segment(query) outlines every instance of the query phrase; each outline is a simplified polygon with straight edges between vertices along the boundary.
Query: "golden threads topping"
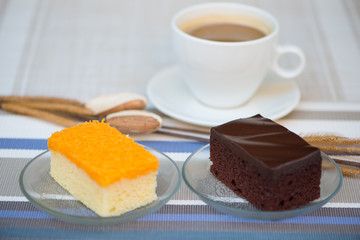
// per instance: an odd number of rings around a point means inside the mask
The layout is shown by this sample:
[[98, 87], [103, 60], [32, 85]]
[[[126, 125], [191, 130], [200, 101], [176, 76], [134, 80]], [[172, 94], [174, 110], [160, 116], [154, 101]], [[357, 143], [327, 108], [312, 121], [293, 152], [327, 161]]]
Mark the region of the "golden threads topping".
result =
[[81, 168], [94, 180], [102, 186], [106, 186], [110, 184], [118, 181], [124, 178], [130, 179], [156, 171], [159, 165], [158, 160], [153, 154], [146, 150], [132, 139], [121, 133], [116, 129], [112, 127], [107, 123], [96, 121], [83, 123], [52, 134], [48, 141], [48, 145], [49, 149], [60, 153], [76, 164], [80, 168]]

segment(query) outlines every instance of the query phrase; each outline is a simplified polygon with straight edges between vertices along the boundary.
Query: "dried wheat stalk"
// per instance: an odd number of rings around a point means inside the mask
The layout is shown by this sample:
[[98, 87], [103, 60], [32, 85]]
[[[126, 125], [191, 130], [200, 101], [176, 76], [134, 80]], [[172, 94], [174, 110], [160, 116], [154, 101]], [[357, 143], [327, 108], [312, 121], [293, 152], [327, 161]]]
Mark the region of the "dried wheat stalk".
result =
[[309, 143], [309, 144], [319, 148], [320, 149], [325, 152], [338, 153], [345, 154], [360, 155], [360, 139], [353, 139], [335, 135], [310, 135], [306, 136], [303, 136], [303, 139]]
[[54, 97], [34, 96], [33, 97], [27, 96], [14, 96], [10, 95], [12, 96], [0, 96], [0, 102], [33, 102], [52, 103], [58, 103], [67, 104], [75, 106], [83, 106], [84, 104], [76, 100], [67, 99], [63, 98]]
[[1, 105], [1, 109], [18, 114], [30, 116], [38, 118], [52, 122], [62, 126], [67, 127], [75, 126], [78, 122], [68, 117], [64, 117], [50, 112], [36, 109], [30, 107], [24, 106], [18, 103], [2, 103]]

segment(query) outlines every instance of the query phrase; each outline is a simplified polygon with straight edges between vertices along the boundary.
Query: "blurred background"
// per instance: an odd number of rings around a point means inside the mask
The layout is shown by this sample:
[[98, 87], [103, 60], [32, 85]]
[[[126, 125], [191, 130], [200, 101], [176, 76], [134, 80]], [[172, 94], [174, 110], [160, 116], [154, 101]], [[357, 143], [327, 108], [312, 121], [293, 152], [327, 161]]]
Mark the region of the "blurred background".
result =
[[[0, 0], [0, 95], [31, 95], [58, 96], [85, 101], [95, 96], [113, 92], [132, 91], [145, 94], [147, 83], [158, 71], [177, 63], [172, 49], [170, 21], [173, 15], [181, 9], [195, 4], [215, 1], [193, 0], [76, 0]], [[295, 44], [303, 49], [307, 58], [307, 65], [304, 73], [296, 78], [302, 93], [302, 101], [360, 101], [360, 1], [356, 0], [240, 0], [235, 2], [257, 6], [273, 14], [280, 23], [280, 44]], [[281, 60], [285, 64], [291, 65], [291, 58]]]

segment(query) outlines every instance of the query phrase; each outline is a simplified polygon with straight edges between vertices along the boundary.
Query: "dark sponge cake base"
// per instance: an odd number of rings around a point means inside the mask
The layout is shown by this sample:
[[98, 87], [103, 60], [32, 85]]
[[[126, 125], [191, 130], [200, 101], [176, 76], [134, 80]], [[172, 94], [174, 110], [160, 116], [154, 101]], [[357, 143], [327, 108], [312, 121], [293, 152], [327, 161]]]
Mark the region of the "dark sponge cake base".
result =
[[257, 168], [249, 163], [240, 158], [225, 146], [214, 138], [210, 138], [210, 159], [213, 163], [210, 169], [211, 173], [233, 191], [233, 192], [249, 201], [253, 205], [265, 211], [275, 211], [288, 210], [296, 208], [306, 204], [320, 197], [321, 158], [320, 159], [295, 170], [279, 176], [274, 179], [262, 176]]

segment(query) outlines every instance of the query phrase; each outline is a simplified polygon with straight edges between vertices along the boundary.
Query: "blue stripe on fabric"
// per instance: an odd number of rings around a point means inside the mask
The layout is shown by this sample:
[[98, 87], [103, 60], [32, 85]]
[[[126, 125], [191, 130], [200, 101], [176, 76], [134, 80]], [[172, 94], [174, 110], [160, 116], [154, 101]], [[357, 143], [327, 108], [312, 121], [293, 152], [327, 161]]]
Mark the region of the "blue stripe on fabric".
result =
[[12, 138], [0, 138], [0, 149], [17, 149], [36, 150], [46, 150], [47, 148], [47, 139], [30, 139]]
[[0, 230], [0, 236], [6, 238], [30, 238], [73, 239], [95, 239], [93, 240], [104, 239], [110, 240], [113, 239], [142, 239], [150, 240], [169, 239], [173, 240], [194, 239], [198, 240], [205, 239], [213, 240], [214, 239], [256, 239], [279, 240], [285, 239], [288, 240], [298, 240], [302, 239], [313, 240], [331, 240], [346, 239], [348, 240], [359, 239], [359, 235], [357, 234], [316, 233], [298, 233], [296, 234], [284, 232], [285, 233], [277, 232], [222, 232], [200, 231], [148, 231], [150, 230], [143, 231], [139, 230], [131, 231], [105, 229], [81, 229], [77, 230], [73, 229], [25, 228], [16, 228], [2, 227]]
[[[192, 222], [236, 222], [267, 223], [271, 221], [263, 220], [258, 220], [235, 217], [229, 215], [215, 214], [154, 214], [150, 214], [137, 220], [139, 221], [160, 222], [179, 222], [183, 221]], [[301, 216], [299, 217], [276, 221], [276, 223], [283, 223], [287, 224], [291, 223], [296, 224], [340, 224], [345, 225], [349, 224], [356, 225], [360, 225], [360, 217], [333, 217], [311, 216]], [[0, 218], [10, 218], [31, 219], [35, 219], [52, 218], [48, 215], [40, 211], [29, 211], [7, 210], [0, 210]]]
[[[247, 218], [234, 217], [229, 215], [211, 214], [150, 214], [138, 220], [141, 221], [182, 221], [205, 222], [244, 222], [263, 223], [267, 223], [270, 221], [265, 220], [245, 219]], [[360, 225], [360, 218], [352, 217], [332, 217], [310, 216], [301, 216], [297, 217], [278, 221], [275, 223], [285, 223], [308, 224], [351, 224]]]
[[10, 210], [0, 210], [0, 218], [8, 218], [27, 219], [45, 219], [54, 218], [44, 212], [40, 211], [28, 211]]
[[196, 142], [176, 141], [136, 141], [141, 144], [155, 149], [162, 152], [186, 153], [191, 153], [197, 150], [207, 144], [208, 143], [202, 142]]
[[[189, 153], [193, 152], [206, 144], [207, 143], [201, 142], [197, 142], [175, 141], [136, 141], [139, 143], [150, 147], [162, 152], [175, 152], [179, 153], [183, 152], [185, 153]], [[10, 138], [0, 138], [0, 149], [7, 149], [40, 150], [47, 150], [47, 139], [32, 139]]]

